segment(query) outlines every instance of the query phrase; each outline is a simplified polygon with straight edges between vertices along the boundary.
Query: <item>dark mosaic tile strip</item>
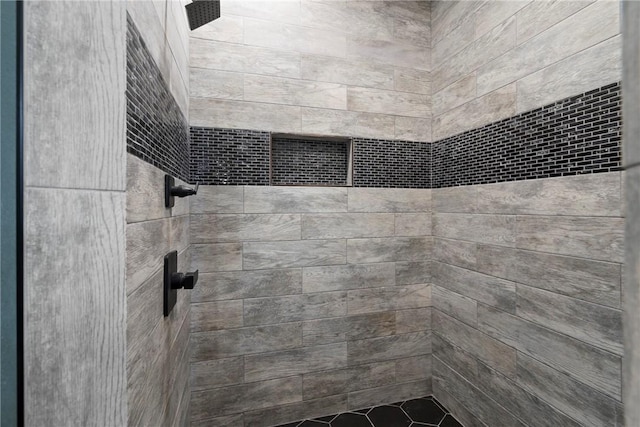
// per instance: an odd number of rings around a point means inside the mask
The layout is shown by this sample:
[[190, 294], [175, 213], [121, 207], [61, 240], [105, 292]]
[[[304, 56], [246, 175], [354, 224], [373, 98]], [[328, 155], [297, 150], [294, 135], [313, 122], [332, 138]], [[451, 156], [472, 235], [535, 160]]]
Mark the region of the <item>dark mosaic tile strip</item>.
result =
[[187, 121], [171, 93], [151, 55], [147, 49], [145, 43], [132, 20], [127, 15], [127, 85], [126, 89], [127, 109], [127, 124], [126, 131], [128, 152], [172, 175], [185, 181], [189, 181], [189, 127]]
[[406, 188], [431, 188], [431, 144], [423, 142], [401, 141], [360, 138], [353, 138], [354, 149], [353, 160], [353, 187], [383, 187]]
[[433, 144], [433, 187], [436, 188], [595, 173], [621, 170], [621, 98], [620, 83], [614, 83], [525, 113], [438, 141]]
[[273, 185], [326, 185], [343, 186], [347, 184], [348, 161], [348, 141], [296, 139], [273, 137], [271, 144], [271, 181]]
[[430, 397], [420, 398], [361, 410], [353, 411], [307, 420], [302, 420], [282, 425], [277, 427], [392, 427], [416, 427], [420, 426], [443, 427], [463, 427], [434, 397]]
[[191, 139], [191, 182], [212, 185], [269, 185], [269, 147], [270, 133], [261, 131], [196, 127], [191, 127], [190, 135]]

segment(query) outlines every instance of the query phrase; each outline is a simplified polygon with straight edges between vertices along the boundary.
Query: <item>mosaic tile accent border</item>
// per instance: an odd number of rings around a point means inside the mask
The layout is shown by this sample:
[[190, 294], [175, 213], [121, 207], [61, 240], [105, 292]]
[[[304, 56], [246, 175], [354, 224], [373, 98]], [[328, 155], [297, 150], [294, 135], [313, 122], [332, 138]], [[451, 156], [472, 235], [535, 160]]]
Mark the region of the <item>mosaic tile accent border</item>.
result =
[[620, 83], [614, 83], [585, 93], [466, 132], [433, 143], [432, 172], [432, 187], [437, 188], [564, 176], [615, 171], [621, 170], [621, 131], [622, 127]]

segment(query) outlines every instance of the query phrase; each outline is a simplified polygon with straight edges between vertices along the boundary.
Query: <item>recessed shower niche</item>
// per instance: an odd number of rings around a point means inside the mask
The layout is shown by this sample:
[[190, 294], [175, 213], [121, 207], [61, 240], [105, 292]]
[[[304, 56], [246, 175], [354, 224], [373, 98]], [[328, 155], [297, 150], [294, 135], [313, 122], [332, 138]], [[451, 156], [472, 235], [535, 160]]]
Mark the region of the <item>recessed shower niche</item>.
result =
[[272, 185], [303, 185], [326, 186], [352, 186], [352, 144], [350, 138], [343, 138], [286, 134], [272, 134], [270, 148], [270, 176]]

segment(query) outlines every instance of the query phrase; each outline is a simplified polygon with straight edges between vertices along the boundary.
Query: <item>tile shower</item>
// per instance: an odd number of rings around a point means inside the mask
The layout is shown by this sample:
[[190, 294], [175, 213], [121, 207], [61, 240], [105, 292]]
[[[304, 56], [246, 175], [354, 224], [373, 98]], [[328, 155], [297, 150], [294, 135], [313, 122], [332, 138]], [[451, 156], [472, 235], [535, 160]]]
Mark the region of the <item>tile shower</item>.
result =
[[[122, 182], [119, 220], [123, 284], [121, 311], [123, 400], [113, 425], [275, 426], [324, 417], [433, 396], [464, 426], [622, 426], [622, 298], [624, 218], [620, 145], [621, 123], [619, 4], [610, 1], [542, 2], [366, 1], [344, 2], [223, 0], [221, 19], [188, 33], [181, 2], [128, 2], [109, 17], [120, 16], [122, 66], [127, 78], [120, 83], [126, 153], [118, 154]], [[169, 250], [178, 250], [181, 271], [200, 269], [200, 280], [193, 291], [182, 291], [172, 315], [162, 317], [162, 258]], [[173, 209], [163, 208], [163, 176], [167, 172], [183, 183], [201, 183], [197, 196], [179, 200]], [[274, 162], [270, 152], [288, 147], [304, 155], [305, 148], [339, 174], [326, 174], [289, 160]], [[280, 169], [294, 186], [278, 186], [274, 168]], [[36, 423], [48, 419], [45, 406], [30, 418]], [[350, 175], [352, 186], [330, 185]], [[33, 188], [31, 198], [40, 200], [43, 189]], [[345, 141], [344, 151], [330, 141]], [[308, 185], [311, 178], [326, 185]]]

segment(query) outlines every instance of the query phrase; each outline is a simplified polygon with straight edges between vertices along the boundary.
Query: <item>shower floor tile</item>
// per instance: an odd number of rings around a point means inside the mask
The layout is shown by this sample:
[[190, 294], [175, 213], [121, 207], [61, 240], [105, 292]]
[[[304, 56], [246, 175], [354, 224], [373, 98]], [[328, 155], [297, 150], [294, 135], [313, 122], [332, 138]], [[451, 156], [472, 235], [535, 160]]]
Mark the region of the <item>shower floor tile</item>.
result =
[[401, 402], [348, 412], [307, 420], [303, 420], [279, 426], [277, 427], [417, 427], [421, 426], [440, 427], [463, 427], [434, 397], [425, 397]]

